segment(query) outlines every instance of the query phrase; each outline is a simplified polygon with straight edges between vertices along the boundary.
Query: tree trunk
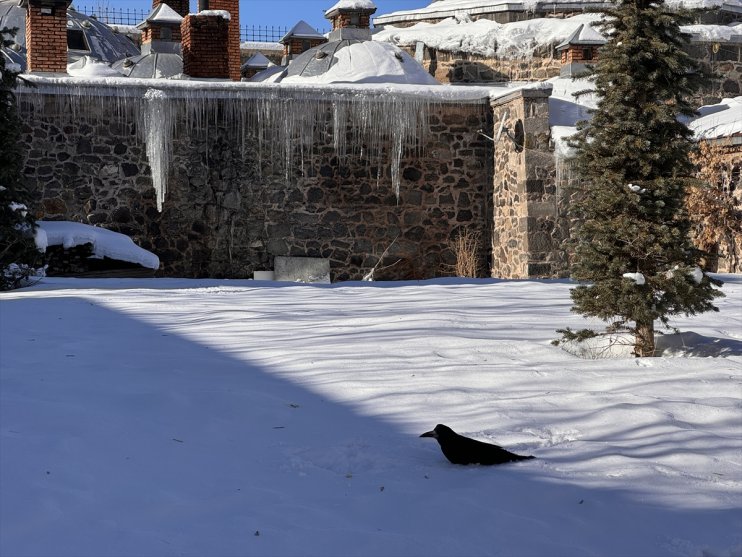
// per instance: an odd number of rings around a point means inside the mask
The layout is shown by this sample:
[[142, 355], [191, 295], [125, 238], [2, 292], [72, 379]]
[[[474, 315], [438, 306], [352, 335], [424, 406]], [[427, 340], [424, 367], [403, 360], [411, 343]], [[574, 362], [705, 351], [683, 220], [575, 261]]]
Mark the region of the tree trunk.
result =
[[653, 357], [655, 352], [654, 325], [653, 320], [648, 322], [637, 322], [636, 327], [636, 336], [634, 353], [636, 357]]

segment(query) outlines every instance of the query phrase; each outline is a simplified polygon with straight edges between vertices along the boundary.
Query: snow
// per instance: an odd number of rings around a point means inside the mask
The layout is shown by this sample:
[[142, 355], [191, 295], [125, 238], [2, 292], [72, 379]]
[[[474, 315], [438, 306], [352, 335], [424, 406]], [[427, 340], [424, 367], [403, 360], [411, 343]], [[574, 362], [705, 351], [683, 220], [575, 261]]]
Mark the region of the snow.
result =
[[646, 282], [645, 276], [641, 273], [627, 273], [623, 273], [622, 277], [634, 281], [636, 285], [641, 286], [645, 284]]
[[[424, 19], [453, 17], [457, 14], [463, 12], [473, 16], [478, 16], [506, 11], [519, 11], [524, 10], [532, 12], [539, 7], [543, 10], [559, 9], [559, 4], [565, 4], [570, 8], [581, 7], [585, 9], [610, 6], [613, 2], [596, 0], [552, 0], [548, 1], [528, 0], [434, 0], [426, 6], [412, 10], [405, 10], [379, 15], [373, 19], [376, 25], [385, 25], [389, 22], [404, 21], [415, 21]], [[742, 0], [667, 0], [666, 3], [670, 8], [703, 9], [722, 7], [729, 9], [742, 7]]]
[[694, 267], [690, 274], [693, 280], [696, 284], [701, 284], [702, 281], [704, 276], [703, 270], [696, 266], [697, 267]]
[[10, 210], [14, 212], [16, 211], [20, 211], [23, 217], [24, 216], [25, 217], [27, 213], [28, 209], [28, 207], [24, 204], [15, 202], [11, 202], [8, 206]]
[[196, 15], [203, 16], [213, 16], [220, 17], [226, 20], [230, 20], [231, 16], [230, 12], [226, 10], [202, 10]]
[[742, 40], [742, 22], [735, 22], [727, 25], [699, 24], [695, 25], [687, 25], [682, 27], [682, 31], [686, 33], [692, 34], [695, 41], [708, 42], [730, 42], [734, 40], [738, 42]]
[[142, 29], [148, 26], [148, 23], [154, 22], [161, 23], [181, 23], [183, 19], [182, 16], [168, 5], [163, 3], [158, 5], [147, 17], [147, 18], [137, 26]]
[[284, 46], [280, 43], [252, 41], [241, 42], [240, 47], [242, 49], [250, 50], [273, 51], [283, 51]]
[[364, 41], [349, 44], [343, 48], [336, 51], [334, 55], [336, 61], [326, 72], [313, 76], [296, 75], [283, 78], [280, 83], [313, 83], [320, 84], [343, 83], [389, 83], [431, 85], [440, 85], [423, 67], [408, 54], [392, 44], [370, 41]]
[[[742, 489], [740, 409], [742, 405], [742, 276], [727, 275], [720, 312], [672, 322], [691, 333], [670, 336], [661, 359], [581, 360], [550, 344], [555, 328], [586, 326], [586, 321], [570, 312], [569, 281], [438, 280], [421, 282], [302, 285], [269, 282], [168, 279], [46, 279], [32, 288], [3, 293], [0, 321], [0, 554], [11, 556], [237, 555], [410, 556], [494, 555], [513, 556], [738, 556], [742, 550]], [[435, 443], [417, 436], [441, 422], [462, 433], [538, 459], [500, 467], [456, 466], [447, 462]]]
[[742, 96], [724, 99], [719, 104], [702, 106], [699, 110], [699, 117], [689, 123], [688, 126], [694, 133], [694, 135], [697, 140], [722, 138], [737, 135], [742, 135]]
[[407, 28], [388, 26], [374, 34], [374, 40], [388, 42], [402, 46], [411, 46], [423, 41], [427, 46], [444, 51], [473, 54], [488, 57], [530, 57], [536, 48], [556, 45], [566, 40], [582, 26], [588, 27], [602, 19], [600, 14], [589, 13], [577, 15], [566, 19], [556, 18], [538, 18], [502, 24], [490, 20], [482, 19], [471, 22], [461, 22], [452, 17], [434, 24], [422, 22]]
[[372, 0], [340, 0], [330, 8], [325, 11], [325, 14], [329, 14], [335, 11], [340, 10], [374, 10], [377, 8]]
[[92, 57], [85, 55], [78, 60], [72, 63], [67, 65], [67, 73], [73, 77], [121, 77], [120, 73], [109, 66], [107, 63]]
[[[432, 48], [448, 52], [472, 54], [485, 57], [497, 57], [513, 58], [533, 56], [536, 49], [552, 46], [561, 46], [570, 41], [597, 43], [605, 42], [605, 37], [593, 27], [601, 21], [601, 13], [584, 13], [565, 18], [537, 18], [502, 24], [486, 19], [472, 21], [466, 18], [452, 16], [437, 23], [420, 22], [410, 27], [397, 27], [389, 25], [374, 34], [374, 40], [410, 47], [420, 41]], [[683, 26], [682, 30], [693, 35], [693, 40], [705, 42], [742, 39], [742, 25], [738, 22], [727, 25], [712, 25], [704, 24]]]
[[324, 35], [321, 34], [304, 20], [300, 20], [285, 34], [281, 41], [288, 39], [289, 37], [306, 38], [314, 38], [323, 39]]
[[107, 257], [112, 259], [134, 263], [153, 269], [159, 269], [159, 260], [156, 255], [136, 245], [128, 236], [102, 228], [68, 221], [46, 221], [40, 220], [35, 222], [38, 226], [36, 233], [36, 244], [40, 251], [45, 251], [48, 246], [61, 245], [66, 249], [91, 242], [93, 249], [93, 257], [100, 259]]

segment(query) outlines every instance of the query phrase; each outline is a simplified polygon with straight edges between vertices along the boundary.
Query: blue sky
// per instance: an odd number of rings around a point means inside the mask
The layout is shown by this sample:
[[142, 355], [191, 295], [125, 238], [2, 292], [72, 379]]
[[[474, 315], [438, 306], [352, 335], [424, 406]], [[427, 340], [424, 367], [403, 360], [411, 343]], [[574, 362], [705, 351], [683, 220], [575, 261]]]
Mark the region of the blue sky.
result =
[[[241, 25], [255, 25], [282, 26], [291, 27], [300, 20], [305, 20], [316, 28], [326, 28], [330, 26], [323, 16], [324, 10], [335, 4], [337, 0], [240, 0], [240, 13]], [[151, 0], [77, 0], [73, 3], [80, 9], [84, 6], [96, 6], [100, 5], [115, 8], [123, 8], [150, 9], [152, 4]], [[378, 8], [377, 14], [388, 13], [400, 10], [419, 8], [430, 4], [432, 0], [374, 0]], [[196, 11], [197, 0], [191, 0], [191, 10]]]

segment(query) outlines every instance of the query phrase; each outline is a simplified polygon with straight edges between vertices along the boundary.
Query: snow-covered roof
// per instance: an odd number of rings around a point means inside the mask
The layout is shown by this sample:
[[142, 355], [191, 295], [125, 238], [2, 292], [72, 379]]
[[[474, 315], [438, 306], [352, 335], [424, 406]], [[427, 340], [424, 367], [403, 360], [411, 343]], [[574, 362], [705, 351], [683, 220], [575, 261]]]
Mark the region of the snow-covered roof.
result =
[[240, 48], [244, 50], [274, 51], [282, 52], [285, 46], [280, 43], [275, 42], [247, 41], [240, 43]]
[[376, 11], [377, 7], [372, 0], [341, 0], [325, 11], [325, 17], [331, 17], [341, 10], [353, 10]]
[[281, 83], [391, 83], [433, 85], [439, 84], [422, 66], [404, 51], [392, 44], [373, 41], [340, 40], [329, 42], [304, 52], [291, 62]]
[[119, 77], [121, 74], [112, 68], [109, 64], [89, 56], [83, 56], [77, 61], [67, 65], [67, 72], [70, 76], [77, 77]]
[[112, 259], [134, 263], [153, 269], [159, 269], [159, 258], [154, 254], [136, 245], [129, 236], [102, 228], [74, 222], [60, 221], [37, 221], [36, 244], [41, 251], [45, 251], [48, 246], [61, 245], [66, 249], [80, 245], [91, 243], [93, 248], [93, 258], [101, 259], [105, 257]]
[[742, 43], [742, 22], [734, 22], [727, 25], [702, 24], [682, 26], [683, 31], [692, 35], [692, 41], [697, 42], [727, 42]]
[[261, 53], [257, 52], [248, 59], [246, 61], [242, 66], [242, 68], [266, 68], [274, 65], [270, 60]]
[[[67, 55], [69, 64], [75, 62], [85, 55], [111, 63], [126, 57], [139, 54], [139, 50], [135, 43], [123, 34], [116, 33], [112, 28], [96, 19], [76, 11], [71, 6], [67, 11], [67, 30], [81, 33], [87, 49], [68, 49]], [[25, 71], [26, 65], [25, 9], [18, 6], [17, 0], [0, 0], [0, 28], [7, 27], [12, 28], [16, 26], [19, 30], [13, 40], [17, 47], [16, 54], [7, 54], [6, 56], [15, 60]]]
[[118, 75], [123, 75], [132, 78], [170, 78], [180, 76], [183, 72], [183, 63], [181, 54], [170, 52], [165, 52], [151, 51], [148, 53], [123, 59], [113, 64], [112, 68], [118, 72]]
[[554, 6], [573, 7], [577, 9], [610, 5], [610, 0], [551, 0], [547, 2], [539, 2], [533, 0], [435, 0], [427, 6], [412, 10], [405, 10], [379, 15], [374, 18], [375, 25], [385, 25], [401, 22], [421, 21], [433, 19], [444, 19], [454, 17], [464, 12], [472, 16], [479, 16], [506, 11], [533, 11], [539, 6]]
[[297, 24], [292, 27], [280, 40], [279, 42], [283, 43], [292, 38], [309, 39], [324, 39], [325, 37], [304, 20], [300, 20]]
[[742, 96], [724, 99], [719, 104], [702, 106], [699, 110], [699, 117], [689, 123], [688, 126], [694, 133], [695, 139], [700, 140], [718, 139], [736, 136], [742, 136]]
[[473, 21], [460, 21], [452, 17], [434, 24], [422, 22], [411, 27], [401, 28], [390, 26], [374, 34], [374, 40], [388, 42], [402, 46], [411, 46], [423, 41], [427, 46], [443, 51], [472, 54], [488, 57], [496, 56], [505, 57], [530, 56], [537, 47], [555, 45], [567, 40], [581, 27], [587, 27], [601, 20], [600, 14], [591, 13], [577, 15], [566, 19], [556, 18], [538, 18], [503, 24], [485, 19]]
[[[512, 57], [531, 56], [536, 48], [556, 45], [560, 48], [570, 44], [603, 44], [607, 39], [592, 26], [600, 22], [602, 16], [597, 13], [585, 13], [566, 18], [536, 18], [502, 24], [486, 19], [472, 21], [466, 18], [449, 18], [435, 23], [421, 22], [409, 27], [388, 26], [374, 34], [374, 40], [388, 42], [401, 46], [412, 46], [419, 42], [441, 51], [472, 54], [487, 57]], [[742, 42], [742, 22], [727, 25], [689, 25], [681, 28], [684, 32], [691, 33], [694, 41]]]
[[590, 25], [588, 24], [582, 24], [564, 41], [555, 48], [559, 50], [572, 46], [587, 45], [602, 45], [606, 43], [607, 39]]
[[137, 28], [143, 29], [149, 26], [153, 23], [179, 25], [182, 21], [183, 17], [174, 10], [169, 5], [162, 3], [152, 10], [152, 12], [141, 23], [137, 25]]
[[225, 10], [202, 10], [194, 15], [207, 16], [213, 16], [220, 17], [228, 21], [231, 19], [231, 15], [229, 11]]
[[[478, 16], [507, 11], [537, 11], [544, 12], [569, 9], [579, 11], [591, 8], [612, 6], [613, 0], [450, 0], [434, 0], [428, 5], [419, 9], [405, 10], [379, 15], [374, 18], [375, 25], [387, 25], [402, 22], [419, 21], [455, 17], [458, 13], [465, 12], [472, 16]], [[667, 5], [674, 7], [681, 7], [690, 9], [699, 8], [719, 8], [729, 11], [742, 13], [742, 0], [666, 0]]]

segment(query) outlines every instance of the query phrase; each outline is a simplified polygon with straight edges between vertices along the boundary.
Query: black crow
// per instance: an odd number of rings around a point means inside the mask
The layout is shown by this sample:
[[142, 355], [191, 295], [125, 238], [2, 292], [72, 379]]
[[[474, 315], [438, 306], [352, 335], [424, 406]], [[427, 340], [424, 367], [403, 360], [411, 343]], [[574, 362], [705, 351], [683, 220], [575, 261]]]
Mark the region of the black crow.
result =
[[523, 456], [512, 453], [499, 446], [482, 442], [459, 435], [450, 428], [439, 423], [434, 430], [424, 433], [419, 437], [431, 437], [436, 439], [440, 445], [444, 455], [451, 463], [464, 465], [471, 464], [493, 465], [536, 458], [532, 456]]

